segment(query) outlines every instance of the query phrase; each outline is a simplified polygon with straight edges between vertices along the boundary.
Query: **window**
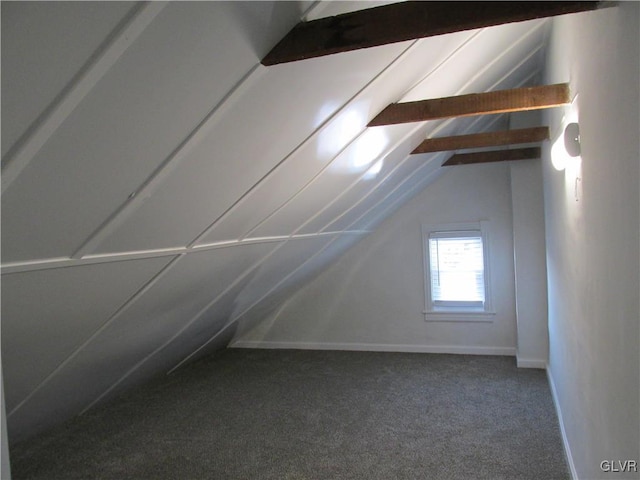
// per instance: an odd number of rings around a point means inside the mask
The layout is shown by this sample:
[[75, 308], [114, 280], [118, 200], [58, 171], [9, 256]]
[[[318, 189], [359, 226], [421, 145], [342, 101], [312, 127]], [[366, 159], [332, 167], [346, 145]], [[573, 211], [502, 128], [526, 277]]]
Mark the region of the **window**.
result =
[[429, 255], [432, 304], [437, 307], [483, 307], [485, 298], [483, 248], [481, 232], [477, 231], [469, 231], [467, 232], [435, 232], [429, 235]]
[[449, 225], [431, 227], [423, 226], [423, 236], [425, 264], [425, 277], [426, 319], [436, 321], [472, 321], [476, 320], [487, 321], [487, 314], [492, 314], [489, 288], [488, 255], [488, 245], [486, 241], [486, 221], [479, 224]]

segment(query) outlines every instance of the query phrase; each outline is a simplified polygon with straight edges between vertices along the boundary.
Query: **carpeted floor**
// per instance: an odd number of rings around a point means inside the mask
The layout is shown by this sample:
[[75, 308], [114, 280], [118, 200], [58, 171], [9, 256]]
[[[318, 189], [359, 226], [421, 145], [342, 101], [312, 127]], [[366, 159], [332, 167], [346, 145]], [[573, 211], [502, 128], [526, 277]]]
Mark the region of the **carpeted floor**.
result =
[[556, 416], [544, 371], [516, 368], [513, 357], [497, 357], [393, 353], [229, 349], [149, 384], [113, 402], [77, 418], [46, 434], [11, 447], [13, 479], [465, 479], [569, 479]]

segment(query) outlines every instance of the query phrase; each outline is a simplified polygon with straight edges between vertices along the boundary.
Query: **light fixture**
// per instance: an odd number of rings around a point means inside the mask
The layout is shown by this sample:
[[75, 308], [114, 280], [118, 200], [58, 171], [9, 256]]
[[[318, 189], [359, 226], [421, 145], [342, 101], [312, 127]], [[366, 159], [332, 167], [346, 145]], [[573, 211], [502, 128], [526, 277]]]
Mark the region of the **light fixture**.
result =
[[565, 110], [565, 115], [562, 120], [559, 133], [551, 149], [551, 157], [552, 163], [555, 169], [560, 171], [565, 169], [569, 165], [575, 163], [579, 163], [581, 154], [580, 135], [580, 131], [578, 122], [577, 99], [577, 95], [567, 110]]
[[576, 157], [580, 156], [581, 151], [580, 140], [579, 123], [573, 122], [568, 124], [565, 128], [564, 135], [564, 145], [567, 152], [571, 157]]
[[579, 126], [575, 121], [566, 125], [563, 130], [554, 143], [551, 150], [552, 162], [555, 169], [560, 171], [565, 169], [569, 162], [580, 157], [581, 152]]

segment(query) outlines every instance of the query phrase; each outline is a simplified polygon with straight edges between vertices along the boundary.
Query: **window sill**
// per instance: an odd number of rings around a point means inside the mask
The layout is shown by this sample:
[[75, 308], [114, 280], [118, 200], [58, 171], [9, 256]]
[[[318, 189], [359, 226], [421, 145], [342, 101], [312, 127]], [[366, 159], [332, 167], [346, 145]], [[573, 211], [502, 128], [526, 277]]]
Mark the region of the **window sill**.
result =
[[437, 310], [435, 311], [427, 311], [423, 312], [425, 318], [425, 322], [474, 322], [489, 323], [493, 322], [496, 312], [462, 310], [450, 311]]

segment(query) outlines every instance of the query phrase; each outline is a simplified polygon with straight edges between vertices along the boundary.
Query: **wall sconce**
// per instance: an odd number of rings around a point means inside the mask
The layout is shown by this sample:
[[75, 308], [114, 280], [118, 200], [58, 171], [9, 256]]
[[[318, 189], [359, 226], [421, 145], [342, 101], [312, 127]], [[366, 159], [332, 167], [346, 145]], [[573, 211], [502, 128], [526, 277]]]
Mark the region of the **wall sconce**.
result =
[[580, 133], [578, 121], [578, 95], [576, 95], [570, 105], [565, 110], [565, 114], [561, 122], [560, 132], [552, 146], [551, 151], [551, 156], [552, 164], [556, 170], [561, 171], [570, 165], [579, 163], [581, 154]]
[[579, 127], [579, 123], [573, 122], [567, 124], [552, 146], [551, 152], [552, 162], [555, 169], [560, 171], [565, 169], [569, 162], [580, 157], [581, 151]]

